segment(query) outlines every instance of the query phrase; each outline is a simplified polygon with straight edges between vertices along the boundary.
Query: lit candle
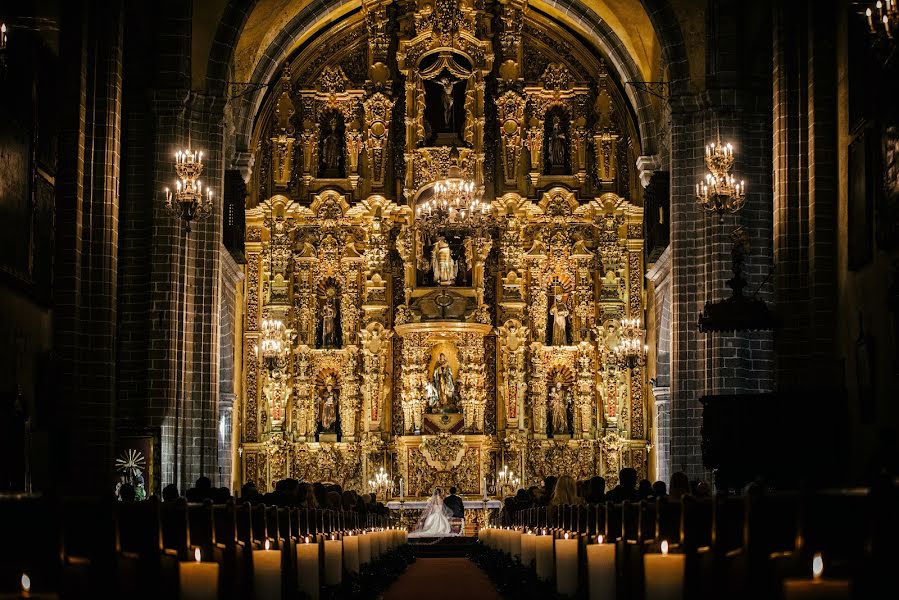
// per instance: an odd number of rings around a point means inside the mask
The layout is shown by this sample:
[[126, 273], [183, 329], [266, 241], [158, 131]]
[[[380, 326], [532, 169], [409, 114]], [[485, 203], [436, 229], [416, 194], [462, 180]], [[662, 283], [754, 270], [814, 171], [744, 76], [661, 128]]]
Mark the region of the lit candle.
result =
[[280, 599], [282, 595], [281, 574], [281, 552], [271, 549], [270, 542], [266, 539], [263, 550], [253, 550], [253, 573], [255, 596], [256, 600], [269, 599]]
[[195, 561], [183, 561], [179, 563], [180, 595], [181, 599], [200, 600], [205, 599], [214, 600], [218, 597], [219, 564], [201, 562], [201, 550], [197, 547], [194, 553]]
[[533, 565], [535, 558], [535, 541], [536, 537], [533, 532], [529, 531], [521, 536], [521, 561], [524, 566], [529, 567]]
[[359, 557], [360, 565], [368, 564], [371, 560], [371, 554], [372, 550], [371, 546], [372, 538], [371, 534], [367, 532], [363, 532], [359, 537]]
[[819, 554], [815, 554], [812, 565], [812, 579], [798, 578], [788, 578], [783, 581], [783, 594], [784, 600], [846, 600], [850, 599], [849, 581], [840, 579], [823, 579], [823, 557]]
[[546, 581], [551, 580], [553, 575], [554, 561], [553, 551], [554, 553], [553, 537], [547, 534], [545, 528], [542, 535], [536, 537], [535, 544], [536, 573], [539, 579]]
[[575, 596], [578, 588], [578, 550], [579, 542], [576, 536], [571, 536], [566, 532], [563, 538], [555, 539], [556, 569], [556, 587], [557, 593], [567, 596]]
[[336, 539], [336, 535], [332, 534], [330, 539], [325, 540], [324, 545], [324, 581], [325, 585], [334, 586], [342, 584], [342, 562], [343, 554], [342, 549], [343, 545], [341, 540]]
[[590, 600], [614, 600], [616, 593], [616, 571], [615, 544], [603, 544], [603, 535], [597, 536], [596, 544], [587, 545], [588, 592]]
[[302, 543], [296, 543], [297, 579], [297, 583], [299, 590], [310, 598], [310, 600], [318, 600], [319, 594], [319, 544], [306, 535]]
[[358, 573], [360, 569], [359, 550], [359, 537], [351, 534], [346, 534], [343, 538], [344, 566], [347, 572], [354, 574]]
[[404, 483], [402, 477], [400, 477], [399, 482], [399, 490], [400, 500], [404, 499]]
[[32, 591], [32, 581], [29, 575], [23, 573], [20, 579], [21, 590], [19, 594], [0, 594], [0, 598], [27, 598], [39, 600], [50, 599], [58, 599], [59, 595], [55, 593], [51, 592], [37, 593]]
[[681, 554], [677, 555], [669, 554], [669, 545], [667, 541], [661, 541], [661, 554], [644, 554], [645, 600], [681, 600], [683, 596], [683, 589], [685, 562], [685, 555]]
[[486, 475], [483, 479], [483, 500], [486, 501], [488, 497], [487, 486], [487, 480]]

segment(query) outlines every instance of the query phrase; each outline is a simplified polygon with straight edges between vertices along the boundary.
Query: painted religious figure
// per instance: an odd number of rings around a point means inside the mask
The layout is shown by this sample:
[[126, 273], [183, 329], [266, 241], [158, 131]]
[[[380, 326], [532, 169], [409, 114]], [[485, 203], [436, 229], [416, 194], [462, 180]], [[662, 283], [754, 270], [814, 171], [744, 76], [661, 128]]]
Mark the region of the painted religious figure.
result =
[[443, 237], [438, 237], [437, 241], [433, 244], [431, 256], [431, 266], [435, 282], [441, 285], [453, 285], [458, 274], [458, 262], [453, 258], [451, 249], [449, 245]]
[[553, 434], [568, 434], [568, 417], [567, 415], [568, 401], [566, 390], [562, 387], [562, 383], [557, 381], [549, 393], [549, 403], [550, 413], [552, 421], [551, 425]]
[[452, 369], [448, 362], [445, 354], [441, 352], [438, 358], [432, 377], [432, 385], [436, 391], [437, 399], [437, 403], [439, 410], [445, 410], [453, 408], [455, 393], [455, 384]]
[[323, 395], [320, 414], [320, 422], [322, 431], [327, 432], [335, 432], [337, 416], [337, 397], [334, 388], [334, 381], [333, 377], [329, 377], [326, 382], [326, 388]]
[[550, 313], [553, 318], [551, 345], [556, 346], [564, 346], [568, 344], [567, 328], [570, 311], [565, 303], [561, 294], [555, 294], [554, 303], [550, 311]]

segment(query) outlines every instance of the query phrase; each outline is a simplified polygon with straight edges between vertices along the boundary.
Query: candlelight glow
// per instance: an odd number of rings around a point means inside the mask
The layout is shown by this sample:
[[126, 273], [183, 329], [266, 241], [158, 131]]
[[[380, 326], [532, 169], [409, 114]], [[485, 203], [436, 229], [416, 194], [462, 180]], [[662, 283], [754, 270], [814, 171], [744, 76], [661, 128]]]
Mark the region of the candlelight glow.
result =
[[194, 555], [196, 563], [197, 562], [201, 562], [201, 552], [199, 547], [198, 546], [195, 550]]
[[270, 541], [266, 539], [264, 544], [264, 548], [265, 550], [269, 550], [270, 548]]
[[598, 535], [596, 541], [598, 544], [602, 544], [604, 541], [604, 536], [602, 535]]
[[665, 555], [669, 554], [669, 545], [667, 541], [664, 539], [661, 543], [661, 553]]
[[820, 580], [822, 576], [823, 572], [823, 559], [821, 553], [816, 553], [813, 558], [812, 564], [813, 580]]
[[23, 573], [21, 579], [22, 592], [29, 593], [31, 588], [31, 581], [28, 575]]
[[566, 532], [564, 535], [564, 539], [566, 540], [569, 539], [569, 534]]
[[310, 543], [310, 537], [308, 536], [305, 537], [305, 542], [306, 544]]

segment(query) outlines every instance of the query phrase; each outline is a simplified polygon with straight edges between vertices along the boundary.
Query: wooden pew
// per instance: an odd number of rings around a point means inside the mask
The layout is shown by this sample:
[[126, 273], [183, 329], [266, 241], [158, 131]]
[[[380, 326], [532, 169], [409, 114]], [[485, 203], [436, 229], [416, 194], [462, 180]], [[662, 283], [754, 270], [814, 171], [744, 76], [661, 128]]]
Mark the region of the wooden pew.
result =
[[119, 502], [115, 504], [118, 515], [121, 551], [126, 558], [136, 558], [136, 573], [120, 570], [119, 577], [120, 589], [128, 590], [136, 587], [134, 593], [140, 597], [172, 597], [177, 594], [178, 582], [178, 560], [177, 553], [163, 549], [159, 502], [154, 496], [143, 502]]

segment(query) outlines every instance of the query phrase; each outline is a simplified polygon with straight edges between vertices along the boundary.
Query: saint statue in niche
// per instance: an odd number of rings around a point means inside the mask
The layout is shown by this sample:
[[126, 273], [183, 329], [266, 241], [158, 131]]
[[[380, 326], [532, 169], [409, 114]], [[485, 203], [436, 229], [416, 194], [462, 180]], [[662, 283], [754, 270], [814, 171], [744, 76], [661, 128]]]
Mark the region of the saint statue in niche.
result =
[[453, 285], [458, 274], [458, 262], [453, 258], [451, 249], [449, 245], [443, 237], [439, 237], [432, 246], [431, 261], [431, 266], [435, 283], [448, 286]]
[[334, 286], [330, 286], [326, 289], [321, 308], [321, 347], [327, 349], [340, 347], [339, 333], [338, 328], [338, 313], [336, 301], [337, 297], [337, 291]]
[[454, 405], [455, 385], [452, 369], [448, 362], [445, 354], [440, 352], [432, 377], [432, 385], [436, 391], [437, 399], [437, 407], [441, 410], [447, 410], [452, 409]]
[[339, 129], [340, 125], [337, 116], [331, 116], [328, 125], [328, 131], [322, 140], [321, 153], [321, 161], [322, 175], [326, 177], [336, 177], [340, 176], [341, 164], [341, 142]]
[[323, 394], [320, 412], [320, 423], [322, 431], [333, 433], [335, 429], [337, 417], [337, 397], [334, 388], [335, 382], [333, 377], [329, 376], [325, 383], [326, 388]]
[[555, 171], [564, 169], [565, 165], [566, 143], [567, 136], [562, 130], [561, 125], [561, 121], [558, 116], [554, 116], [552, 122], [552, 129], [549, 138], [549, 147], [548, 164], [551, 170]]
[[449, 76], [445, 75], [436, 81], [442, 89], [442, 104], [444, 119], [444, 125], [447, 131], [453, 131], [453, 108], [454, 102], [453, 93], [454, 87], [460, 82], [452, 80]]
[[570, 311], [565, 303], [561, 294], [555, 294], [554, 303], [549, 312], [553, 318], [551, 345], [556, 346], [564, 346], [568, 344], [567, 328]]
[[563, 389], [561, 381], [556, 381], [555, 386], [549, 390], [549, 408], [551, 420], [551, 429], [554, 434], [569, 434], [568, 421], [568, 395], [565, 389]]

